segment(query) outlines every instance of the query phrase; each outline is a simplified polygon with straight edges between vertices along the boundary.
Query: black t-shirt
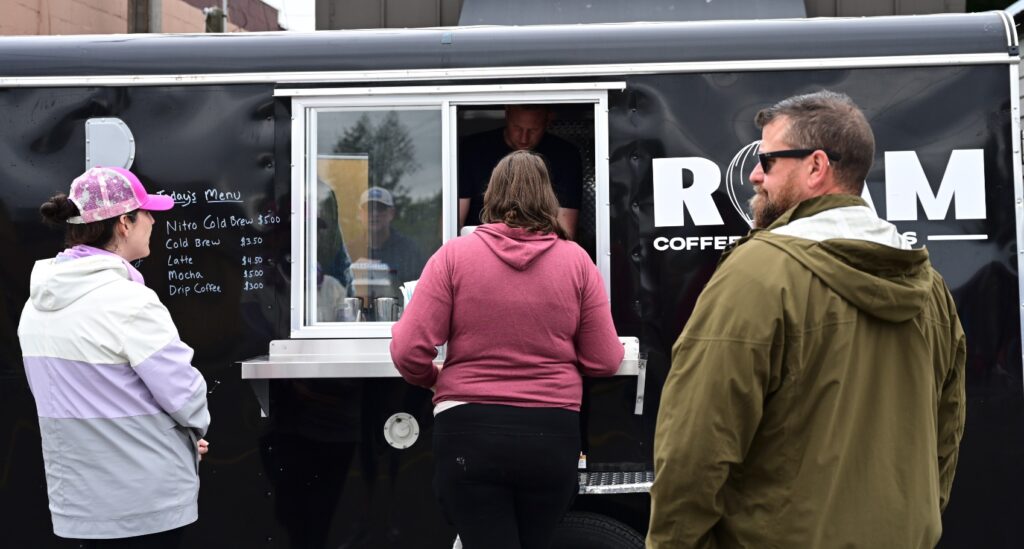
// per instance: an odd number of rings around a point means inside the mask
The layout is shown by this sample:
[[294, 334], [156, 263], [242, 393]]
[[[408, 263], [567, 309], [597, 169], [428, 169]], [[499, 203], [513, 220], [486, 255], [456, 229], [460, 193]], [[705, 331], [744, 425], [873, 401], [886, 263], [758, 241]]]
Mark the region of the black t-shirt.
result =
[[[470, 198], [470, 207], [464, 225], [479, 225], [484, 193], [494, 167], [505, 156], [514, 151], [504, 142], [504, 127], [493, 130], [471, 135], [463, 139], [459, 150], [458, 183], [459, 199]], [[562, 208], [579, 209], [581, 204], [582, 188], [582, 169], [579, 151], [570, 143], [546, 132], [534, 151], [542, 155], [546, 162], [554, 191]]]
[[392, 275], [392, 285], [397, 297], [397, 287], [405, 282], [419, 279], [427, 258], [416, 242], [392, 228], [388, 239], [381, 247], [370, 247], [369, 251], [370, 259], [378, 260], [389, 266], [389, 271]]

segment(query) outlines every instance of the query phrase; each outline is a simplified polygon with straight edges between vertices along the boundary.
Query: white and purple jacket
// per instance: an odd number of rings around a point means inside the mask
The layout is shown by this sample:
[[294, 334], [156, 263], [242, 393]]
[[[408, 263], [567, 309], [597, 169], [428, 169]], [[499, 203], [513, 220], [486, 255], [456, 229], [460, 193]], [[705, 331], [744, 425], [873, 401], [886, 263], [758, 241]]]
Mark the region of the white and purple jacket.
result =
[[198, 516], [198, 464], [197, 439], [205, 435], [210, 422], [204, 378], [191, 364], [193, 350], [182, 342], [166, 308], [133, 267], [115, 254], [78, 245], [53, 259], [36, 262], [31, 277], [30, 299], [24, 308], [18, 331], [28, 381], [36, 402], [54, 533], [62, 537], [86, 539], [131, 537], [164, 531], [194, 522]]

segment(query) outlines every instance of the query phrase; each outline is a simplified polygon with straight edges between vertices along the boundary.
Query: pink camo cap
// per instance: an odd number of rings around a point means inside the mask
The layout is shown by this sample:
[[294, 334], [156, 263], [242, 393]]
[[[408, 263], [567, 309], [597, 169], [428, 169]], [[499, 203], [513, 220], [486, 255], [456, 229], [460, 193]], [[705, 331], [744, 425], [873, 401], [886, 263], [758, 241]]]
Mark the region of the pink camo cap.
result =
[[170, 196], [148, 194], [138, 178], [128, 170], [116, 167], [95, 167], [88, 170], [73, 181], [70, 188], [69, 199], [78, 207], [80, 215], [68, 219], [67, 223], [78, 224], [89, 223], [113, 218], [137, 209], [156, 211], [163, 211], [171, 209], [175, 203]]

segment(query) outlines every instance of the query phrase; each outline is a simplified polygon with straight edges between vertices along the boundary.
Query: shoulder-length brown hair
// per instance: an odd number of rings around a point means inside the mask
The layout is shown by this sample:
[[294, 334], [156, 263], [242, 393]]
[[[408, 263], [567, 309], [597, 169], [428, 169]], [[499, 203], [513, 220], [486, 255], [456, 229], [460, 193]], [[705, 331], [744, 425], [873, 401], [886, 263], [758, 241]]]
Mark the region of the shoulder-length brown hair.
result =
[[522, 150], [512, 152], [499, 161], [493, 171], [486, 191], [484, 195], [481, 219], [484, 223], [503, 223], [510, 227], [521, 228], [540, 233], [555, 233], [560, 239], [568, 239], [567, 233], [558, 223], [559, 204], [551, 184], [549, 175], [544, 159], [538, 154], [531, 151]]

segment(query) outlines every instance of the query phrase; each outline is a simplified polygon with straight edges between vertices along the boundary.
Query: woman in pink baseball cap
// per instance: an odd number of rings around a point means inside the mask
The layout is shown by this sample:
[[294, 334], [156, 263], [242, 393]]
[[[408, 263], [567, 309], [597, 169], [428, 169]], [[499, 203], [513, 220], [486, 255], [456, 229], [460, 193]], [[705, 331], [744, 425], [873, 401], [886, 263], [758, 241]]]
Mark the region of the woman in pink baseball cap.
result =
[[198, 519], [198, 463], [208, 446], [203, 438], [209, 425], [205, 379], [191, 364], [193, 350], [181, 340], [169, 313], [130, 262], [149, 256], [154, 211], [170, 210], [174, 204], [170, 197], [148, 194], [138, 178], [126, 169], [96, 166], [74, 180], [68, 194], [56, 194], [39, 208], [45, 222], [66, 227], [65, 240], [68, 247], [54, 258], [38, 261], [32, 270], [29, 302], [25, 304], [18, 331], [26, 373], [37, 406], [53, 528], [57, 536], [81, 540], [83, 547], [96, 548], [119, 542], [118, 547], [174, 548], [180, 545], [184, 527]]
[[68, 223], [67, 242], [69, 246], [83, 246], [104, 249], [122, 257], [127, 261], [133, 261], [149, 256], [149, 240], [154, 220], [150, 211], [166, 211], [174, 206], [173, 200], [170, 196], [148, 194], [137, 177], [127, 169], [112, 167], [96, 167], [87, 171], [72, 182], [69, 195], [56, 195], [40, 209], [44, 219], [58, 223]]

